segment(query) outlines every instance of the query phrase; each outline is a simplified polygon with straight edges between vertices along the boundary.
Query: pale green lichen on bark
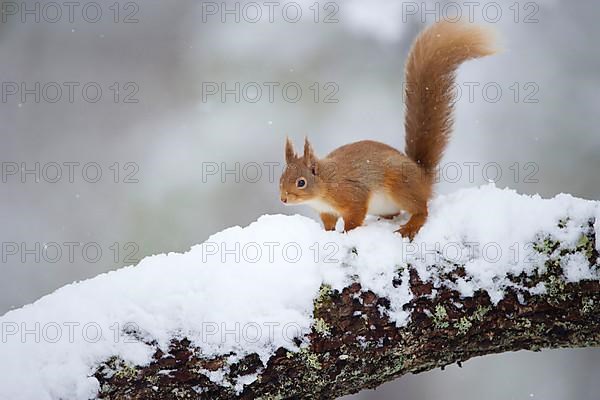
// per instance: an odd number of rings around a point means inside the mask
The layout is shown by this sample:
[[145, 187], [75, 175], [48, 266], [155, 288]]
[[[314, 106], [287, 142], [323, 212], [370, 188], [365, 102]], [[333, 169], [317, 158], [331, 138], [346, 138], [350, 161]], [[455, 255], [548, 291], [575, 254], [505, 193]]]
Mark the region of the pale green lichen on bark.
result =
[[113, 375], [117, 378], [122, 379], [129, 379], [134, 378], [138, 375], [138, 370], [135, 365], [126, 362], [120, 358], [116, 357], [112, 357], [105, 363], [104, 375]]
[[553, 275], [548, 277], [546, 285], [546, 294], [551, 304], [559, 303], [567, 300], [568, 296], [565, 290], [566, 288], [566, 282], [560, 277]]
[[305, 363], [310, 369], [320, 370], [321, 369], [321, 365], [319, 361], [319, 359], [317, 355], [311, 352], [311, 351], [308, 347], [304, 347], [297, 353], [296, 353]]
[[439, 305], [436, 305], [435, 310], [433, 315], [433, 319], [435, 327], [439, 329], [444, 329], [449, 327], [448, 315], [446, 309], [441, 304], [437, 304]]
[[457, 329], [459, 334], [464, 335], [467, 333], [472, 326], [473, 325], [471, 321], [465, 316], [464, 316], [460, 318], [460, 320], [454, 323], [453, 326]]
[[549, 255], [559, 246], [559, 242], [551, 239], [548, 237], [545, 238], [534, 243], [533, 248], [535, 250], [540, 254]]
[[333, 291], [330, 285], [326, 284], [322, 284], [319, 289], [319, 291], [317, 295], [313, 301], [314, 312], [315, 314], [321, 309], [331, 302], [331, 296]]
[[282, 400], [285, 398], [281, 395], [277, 394], [278, 395], [269, 395], [257, 397], [257, 399], [255, 400]]
[[326, 323], [324, 319], [320, 318], [316, 318], [313, 324], [313, 328], [315, 331], [323, 336], [328, 336], [331, 334], [329, 325]]
[[474, 320], [480, 321], [484, 321], [483, 320], [485, 316], [492, 308], [489, 306], [483, 306], [479, 305], [473, 315]]
[[595, 248], [594, 247], [594, 243], [589, 239], [587, 235], [583, 234], [582, 235], [577, 244], [577, 250], [585, 253], [587, 259], [591, 259], [593, 256]]
[[593, 298], [587, 297], [583, 299], [582, 300], [582, 304], [581, 309], [583, 314], [591, 314], [594, 310], [595, 312], [595, 302]]

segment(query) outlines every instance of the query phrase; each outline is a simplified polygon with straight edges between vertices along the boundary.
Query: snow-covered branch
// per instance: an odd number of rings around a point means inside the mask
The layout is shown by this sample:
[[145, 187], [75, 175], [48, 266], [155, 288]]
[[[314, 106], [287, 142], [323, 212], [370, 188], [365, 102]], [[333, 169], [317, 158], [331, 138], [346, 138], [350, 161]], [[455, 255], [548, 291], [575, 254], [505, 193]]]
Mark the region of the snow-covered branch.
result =
[[600, 264], [596, 239], [600, 226], [599, 203], [560, 195], [551, 200], [525, 196], [490, 186], [439, 197], [432, 204], [429, 221], [412, 243], [394, 233], [400, 221], [371, 221], [350, 233], [325, 232], [316, 221], [300, 216], [264, 216], [246, 228], [234, 227], [219, 233], [184, 254], [158, 255], [144, 259], [140, 264], [65, 287], [27, 307], [10, 312], [0, 318], [0, 398], [23, 399], [84, 399], [96, 397], [119, 399], [333, 398], [376, 386], [404, 374], [420, 372], [485, 354], [524, 349], [595, 346], [600, 343]]

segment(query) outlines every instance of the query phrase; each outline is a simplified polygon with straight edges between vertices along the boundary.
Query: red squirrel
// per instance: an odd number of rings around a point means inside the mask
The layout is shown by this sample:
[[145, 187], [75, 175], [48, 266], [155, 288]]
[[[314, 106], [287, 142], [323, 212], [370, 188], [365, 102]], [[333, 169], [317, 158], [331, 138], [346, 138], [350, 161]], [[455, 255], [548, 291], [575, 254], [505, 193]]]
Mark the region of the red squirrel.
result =
[[339, 217], [343, 217], [345, 232], [362, 225], [367, 214], [391, 218], [403, 211], [410, 213], [410, 219], [396, 231], [412, 240], [426, 221], [436, 170], [450, 137], [453, 121], [453, 88], [456, 70], [464, 61], [490, 55], [496, 52], [493, 37], [488, 30], [476, 24], [443, 22], [434, 24], [419, 34], [410, 51], [405, 70], [406, 80], [405, 99], [406, 103], [405, 122], [405, 154], [388, 145], [370, 140], [360, 141], [339, 147], [324, 158], [317, 158], [308, 139], [305, 140], [303, 156], [297, 156], [288, 137], [285, 147], [286, 167], [280, 179], [280, 193], [282, 202], [289, 204], [307, 204], [319, 211], [325, 230], [334, 230]]

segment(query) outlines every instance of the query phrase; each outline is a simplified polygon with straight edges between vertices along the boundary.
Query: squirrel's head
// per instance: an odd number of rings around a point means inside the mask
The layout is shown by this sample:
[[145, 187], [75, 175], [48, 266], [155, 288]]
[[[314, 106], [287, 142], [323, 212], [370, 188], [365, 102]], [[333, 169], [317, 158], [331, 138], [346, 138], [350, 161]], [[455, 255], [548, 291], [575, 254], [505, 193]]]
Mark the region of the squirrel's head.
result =
[[280, 179], [280, 194], [282, 202], [288, 204], [297, 204], [312, 200], [319, 197], [320, 192], [320, 185], [318, 160], [314, 154], [313, 150], [307, 138], [305, 140], [303, 157], [299, 157], [295, 152], [292, 144], [288, 137], [286, 141], [285, 150], [286, 167]]

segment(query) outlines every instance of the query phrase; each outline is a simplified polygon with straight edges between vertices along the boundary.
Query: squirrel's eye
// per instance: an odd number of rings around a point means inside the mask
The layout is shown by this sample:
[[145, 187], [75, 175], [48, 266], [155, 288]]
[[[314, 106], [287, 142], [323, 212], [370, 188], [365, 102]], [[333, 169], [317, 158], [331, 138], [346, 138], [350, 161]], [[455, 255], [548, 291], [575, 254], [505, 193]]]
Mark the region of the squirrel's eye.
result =
[[306, 182], [305, 179], [301, 178], [299, 179], [298, 179], [297, 183], [297, 187], [300, 188], [304, 188], [306, 186]]

